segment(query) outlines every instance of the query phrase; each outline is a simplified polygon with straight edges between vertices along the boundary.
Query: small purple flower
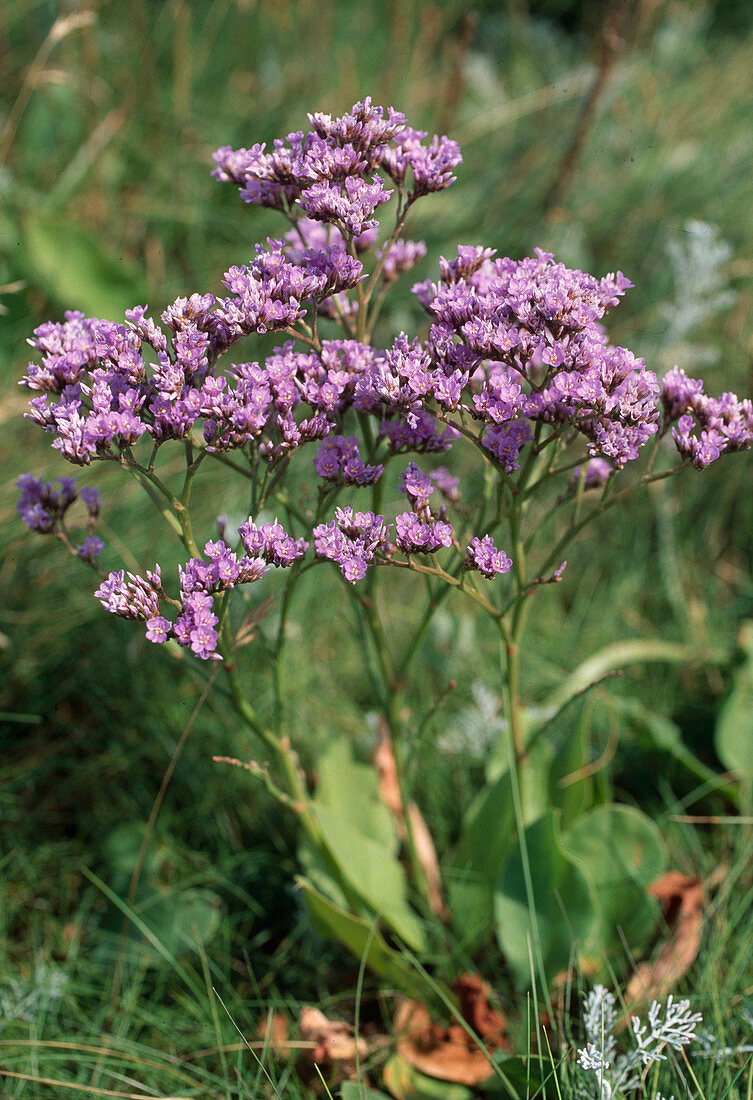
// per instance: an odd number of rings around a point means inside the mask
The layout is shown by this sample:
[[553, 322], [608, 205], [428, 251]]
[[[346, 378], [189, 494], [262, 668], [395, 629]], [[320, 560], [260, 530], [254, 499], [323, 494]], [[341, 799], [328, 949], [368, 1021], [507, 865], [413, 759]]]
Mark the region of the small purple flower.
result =
[[375, 395], [386, 404], [405, 412], [420, 409], [424, 399], [431, 391], [433, 370], [430, 358], [418, 339], [411, 340], [402, 332], [394, 342], [392, 347], [386, 351], [384, 357], [375, 364], [372, 379], [372, 387]]
[[350, 176], [342, 184], [326, 182], [316, 183], [306, 189], [297, 201], [310, 219], [339, 224], [349, 236], [356, 237], [378, 226], [378, 221], [372, 217], [377, 208], [388, 201], [392, 192], [385, 188], [381, 177], [374, 177], [371, 185], [364, 180]]
[[85, 562], [89, 564], [93, 564], [95, 559], [101, 554], [105, 547], [104, 541], [95, 535], [89, 535], [84, 540], [82, 544], [76, 547], [76, 551], [79, 557]]
[[440, 430], [436, 420], [430, 413], [423, 411], [409, 413], [410, 421], [401, 417], [383, 421], [380, 426], [380, 433], [385, 436], [393, 453], [411, 452], [420, 453], [440, 453], [449, 451], [454, 440], [458, 438], [458, 433], [449, 426]]
[[158, 565], [153, 573], [147, 572], [146, 578], [121, 570], [112, 572], [102, 582], [94, 594], [106, 610], [123, 618], [145, 621], [155, 618], [159, 615], [159, 603], [161, 591], [161, 579]]
[[410, 168], [412, 175], [411, 200], [429, 193], [446, 189], [457, 179], [452, 172], [462, 161], [459, 145], [445, 136], [440, 138], [435, 135], [427, 147], [421, 143], [428, 136], [426, 132], [416, 130], [406, 126], [394, 139], [392, 148], [385, 150], [382, 165], [396, 183], [403, 184]]
[[265, 523], [261, 527], [257, 527], [250, 518], [239, 527], [239, 534], [250, 558], [260, 558], [270, 564], [282, 567], [288, 567], [304, 556], [310, 545], [305, 539], [294, 540], [277, 521]]
[[437, 468], [431, 472], [430, 476], [446, 499], [451, 503], [456, 503], [460, 500], [459, 485], [459, 478], [451, 474], [446, 467], [442, 466]]
[[406, 120], [403, 114], [393, 109], [372, 105], [372, 97], [367, 97], [361, 102], [357, 102], [345, 115], [333, 120], [330, 115], [319, 113], [308, 114], [308, 120], [317, 134], [338, 144], [347, 143], [360, 150], [367, 151], [381, 147], [391, 140], [406, 127]]
[[[25, 525], [38, 533], [48, 533], [54, 531], [77, 496], [76, 478], [57, 478], [60, 488], [56, 489], [53, 482], [45, 482], [29, 474], [19, 475], [15, 485], [22, 491], [15, 508]], [[86, 495], [97, 491], [82, 489], [81, 496], [86, 500]]]
[[325, 480], [350, 485], [364, 486], [374, 484], [381, 476], [384, 469], [383, 465], [366, 465], [361, 458], [357, 439], [351, 436], [346, 437], [331, 435], [320, 444], [314, 463], [317, 474]]
[[172, 625], [169, 620], [161, 616], [157, 616], [147, 621], [146, 637], [149, 641], [157, 644], [161, 644], [165, 642], [170, 638], [172, 631]]
[[464, 566], [465, 570], [476, 570], [482, 573], [485, 577], [490, 578], [498, 574], [508, 573], [513, 563], [505, 552], [496, 548], [492, 536], [487, 535], [482, 538], [474, 537], [468, 546]]
[[313, 529], [316, 556], [330, 560], [338, 564], [345, 579], [354, 584], [363, 578], [377, 551], [386, 549], [390, 525], [385, 525], [385, 517], [371, 512], [354, 512], [352, 508], [336, 508], [334, 520], [327, 524], [321, 523]]
[[210, 541], [205, 544], [204, 551], [206, 555], [210, 560], [206, 575], [207, 582], [213, 591], [217, 591], [234, 587], [235, 583], [239, 576], [241, 569], [234, 552], [226, 545], [221, 538], [214, 542]]
[[217, 632], [212, 626], [205, 624], [200, 624], [195, 626], [190, 632], [189, 636], [191, 649], [197, 657], [204, 660], [211, 659], [219, 659], [216, 649], [218, 638]]
[[391, 283], [397, 280], [399, 276], [414, 267], [426, 254], [426, 247], [425, 242], [399, 239], [391, 245], [386, 255], [384, 248], [378, 248], [375, 253], [378, 260], [384, 259], [382, 270], [382, 277], [386, 283]]
[[100, 507], [100, 496], [97, 489], [89, 486], [83, 486], [79, 491], [79, 496], [86, 506], [90, 516], [94, 519], [99, 515]]
[[507, 473], [511, 473], [519, 468], [518, 457], [523, 447], [532, 437], [532, 432], [527, 422], [522, 420], [514, 420], [505, 424], [492, 426], [487, 430], [482, 444], [496, 456], [503, 470]]
[[432, 483], [430, 475], [422, 472], [416, 463], [411, 461], [401, 478], [399, 488], [409, 499], [415, 512], [420, 513], [429, 509], [429, 498], [436, 488]]
[[453, 528], [450, 523], [440, 520], [430, 520], [426, 523], [416, 512], [406, 512], [396, 516], [395, 524], [396, 530], [396, 544], [399, 550], [407, 554], [418, 553], [434, 553], [442, 547], [450, 547], [452, 543]]
[[[596, 488], [604, 486], [614, 472], [614, 467], [607, 459], [600, 457], [594, 457], [587, 462], [584, 480], [584, 488]], [[576, 486], [579, 481], [582, 473], [582, 466], [578, 466], [573, 470], [572, 485]]]
[[689, 378], [684, 371], [676, 367], [666, 373], [662, 382], [662, 399], [666, 420], [673, 422], [694, 406], [703, 393], [703, 380]]

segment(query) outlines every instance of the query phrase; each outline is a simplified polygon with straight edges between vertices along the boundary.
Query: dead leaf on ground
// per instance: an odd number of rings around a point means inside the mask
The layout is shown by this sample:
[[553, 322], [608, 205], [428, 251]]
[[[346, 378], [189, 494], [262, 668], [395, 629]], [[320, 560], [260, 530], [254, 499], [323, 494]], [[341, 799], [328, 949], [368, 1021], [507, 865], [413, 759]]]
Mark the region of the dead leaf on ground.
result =
[[357, 1051], [359, 1059], [365, 1059], [368, 1054], [368, 1046], [363, 1038], [355, 1039], [350, 1026], [344, 1022], [331, 1020], [320, 1010], [310, 1006], [304, 1006], [301, 1010], [299, 1018], [299, 1028], [302, 1039], [314, 1042], [316, 1045], [309, 1054], [310, 1059], [317, 1064], [330, 1063], [355, 1062]]
[[423, 1003], [406, 1000], [400, 1001], [395, 1018], [398, 1053], [413, 1067], [423, 1073], [438, 1079], [474, 1087], [493, 1075], [490, 1057], [494, 1049], [510, 1050], [506, 1020], [489, 1005], [487, 987], [477, 975], [463, 975], [456, 984], [462, 1016], [485, 1044], [490, 1052], [486, 1054], [458, 1022], [446, 1027], [433, 1023], [427, 1008]]
[[654, 960], [640, 963], [628, 984], [625, 997], [627, 1003], [662, 999], [675, 989], [679, 981], [689, 969], [698, 955], [702, 938], [704, 888], [700, 878], [673, 870], [663, 874], [649, 886], [649, 892], [660, 901], [664, 918], [668, 928], [668, 934]]

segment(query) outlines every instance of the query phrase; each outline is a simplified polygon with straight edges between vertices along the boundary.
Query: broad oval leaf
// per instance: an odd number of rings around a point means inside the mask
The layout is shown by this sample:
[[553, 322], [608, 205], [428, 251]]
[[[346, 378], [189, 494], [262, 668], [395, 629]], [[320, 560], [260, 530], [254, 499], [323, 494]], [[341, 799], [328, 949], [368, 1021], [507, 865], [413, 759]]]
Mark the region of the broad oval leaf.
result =
[[592, 886], [598, 909], [599, 925], [595, 963], [600, 966], [602, 955], [612, 953], [624, 956], [623, 937], [634, 952], [640, 952], [656, 927], [660, 912], [658, 901], [647, 892], [647, 888], [666, 867], [666, 848], [659, 829], [647, 816], [635, 808], [616, 805], [604, 805], [580, 817], [562, 834], [561, 841], [565, 853], [577, 866]]
[[518, 989], [530, 988], [533, 978], [529, 956], [529, 938], [533, 948], [534, 964], [545, 972], [537, 976], [548, 984], [555, 975], [566, 968], [586, 949], [591, 947], [597, 924], [594, 902], [588, 883], [581, 872], [564, 854], [558, 841], [554, 814], [550, 812], [526, 828], [524, 834], [532, 886], [535, 915], [530, 913], [521, 852], [518, 844], [507, 860], [496, 888], [494, 902], [498, 942], [512, 971]]

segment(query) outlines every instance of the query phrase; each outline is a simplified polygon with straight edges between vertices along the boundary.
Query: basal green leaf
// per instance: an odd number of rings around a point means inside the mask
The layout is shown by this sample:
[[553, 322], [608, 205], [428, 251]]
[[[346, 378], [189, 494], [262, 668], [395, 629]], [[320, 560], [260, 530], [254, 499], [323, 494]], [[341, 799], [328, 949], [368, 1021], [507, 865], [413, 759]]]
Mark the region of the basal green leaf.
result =
[[338, 812], [349, 820], [357, 830], [396, 853], [398, 846], [398, 839], [395, 820], [380, 796], [377, 773], [374, 767], [354, 760], [350, 743], [343, 737], [331, 741], [317, 761], [317, 783], [315, 803]]
[[466, 812], [459, 844], [445, 875], [454, 927], [466, 950], [470, 950], [490, 937], [494, 926], [493, 891], [506, 857], [515, 841], [514, 816], [509, 773], [504, 773], [482, 790]]
[[596, 963], [600, 963], [602, 954], [624, 954], [622, 935], [634, 952], [640, 952], [655, 928], [659, 917], [658, 901], [647, 893], [647, 886], [664, 871], [666, 863], [666, 849], [659, 830], [648, 817], [635, 808], [615, 805], [604, 805], [580, 817], [561, 835], [562, 848], [590, 883], [597, 903], [599, 922]]
[[553, 813], [548, 813], [526, 828], [525, 837], [532, 884], [535, 921], [530, 913], [520, 850], [517, 844], [504, 866], [495, 891], [494, 904], [498, 942], [511, 969], [517, 986], [521, 989], [530, 987], [532, 978], [528, 942], [532, 942], [535, 962], [541, 961], [547, 983], [585, 950], [591, 948], [597, 923], [591, 891], [581, 871], [564, 855], [558, 840]]
[[371, 972], [395, 988], [404, 992], [410, 997], [432, 1003], [437, 1000], [436, 988], [411, 966], [401, 954], [389, 946], [370, 920], [355, 915], [334, 904], [304, 879], [298, 878], [297, 883], [303, 893], [306, 906], [312, 920], [321, 933], [341, 944], [360, 960], [366, 957], [366, 964]]
[[736, 672], [732, 690], [719, 712], [715, 730], [715, 744], [717, 753], [725, 768], [748, 780], [753, 779], [753, 623], [746, 623], [741, 632], [741, 641], [747, 652], [747, 659]]
[[341, 1100], [389, 1100], [386, 1094], [376, 1089], [364, 1085], [356, 1081], [345, 1080], [340, 1087], [340, 1094]]
[[407, 903], [407, 881], [403, 867], [390, 850], [356, 829], [347, 816], [322, 805], [316, 805], [316, 814], [326, 847], [336, 864], [346, 884], [413, 950], [421, 952], [426, 948], [422, 925]]

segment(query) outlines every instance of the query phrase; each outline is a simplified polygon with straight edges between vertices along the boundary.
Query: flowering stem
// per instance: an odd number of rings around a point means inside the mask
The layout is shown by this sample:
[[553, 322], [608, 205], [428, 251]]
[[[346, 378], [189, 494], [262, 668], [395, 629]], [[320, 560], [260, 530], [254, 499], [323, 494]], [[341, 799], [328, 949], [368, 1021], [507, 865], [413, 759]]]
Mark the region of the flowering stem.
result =
[[212, 458], [231, 469], [236, 473], [248, 480], [253, 480], [254, 476], [252, 472], [242, 467], [234, 462], [221, 452], [215, 452], [212, 452]]
[[292, 574], [283, 591], [272, 669], [273, 687], [275, 703], [275, 730], [278, 737], [283, 724], [284, 704], [284, 651], [286, 640], [287, 621], [294, 592], [301, 575], [301, 569], [296, 569]]
[[284, 792], [290, 797], [292, 808], [297, 812], [299, 821], [306, 835], [319, 851], [326, 853], [318, 824], [309, 804], [309, 796], [292, 747], [288, 737], [280, 737], [263, 725], [243, 692], [231, 654], [227, 653], [227, 626], [226, 637], [221, 651], [225, 660], [224, 669], [236, 711], [246, 724], [264, 743], [271, 752], [282, 774]]
[[[382, 710], [390, 736], [401, 804], [406, 811], [412, 800], [406, 784], [405, 750], [401, 712], [404, 683], [402, 675], [397, 675], [377, 608], [374, 587], [373, 573], [367, 576], [368, 595], [359, 599], [376, 655], [381, 680]], [[417, 850], [411, 822], [411, 815], [405, 812], [406, 848], [414, 882], [428, 908], [430, 908], [429, 887]]]
[[633, 484], [616, 495], [604, 500], [579, 521], [572, 524], [559, 541], [540, 569], [541, 575], [545, 575], [560, 562], [562, 553], [571, 540], [596, 518], [612, 507], [628, 498], [640, 488], [645, 485], [671, 477], [688, 464], [683, 462], [663, 471], [651, 474], [645, 474]]

